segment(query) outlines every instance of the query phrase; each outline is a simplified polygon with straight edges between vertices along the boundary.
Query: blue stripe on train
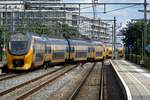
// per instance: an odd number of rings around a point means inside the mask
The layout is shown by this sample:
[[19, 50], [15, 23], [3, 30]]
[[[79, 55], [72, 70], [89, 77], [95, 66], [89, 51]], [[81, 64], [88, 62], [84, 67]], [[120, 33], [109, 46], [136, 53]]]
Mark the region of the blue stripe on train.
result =
[[53, 52], [53, 59], [64, 59], [65, 55], [65, 52]]

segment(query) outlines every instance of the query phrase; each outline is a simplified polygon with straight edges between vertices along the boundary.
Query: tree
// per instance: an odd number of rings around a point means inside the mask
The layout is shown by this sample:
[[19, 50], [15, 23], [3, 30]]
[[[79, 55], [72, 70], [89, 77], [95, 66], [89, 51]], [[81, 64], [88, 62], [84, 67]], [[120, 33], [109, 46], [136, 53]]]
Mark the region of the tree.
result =
[[40, 22], [38, 22], [34, 24], [30, 24], [29, 27], [28, 31], [31, 32], [39, 33], [40, 34], [44, 34], [48, 33], [48, 27]]
[[64, 36], [69, 38], [70, 37], [75, 37], [79, 35], [80, 34], [77, 28], [70, 26], [66, 24], [62, 24], [62, 27], [61, 32], [63, 35]]
[[78, 36], [80, 34], [77, 28], [70, 26], [67, 24], [63, 24], [56, 22], [50, 23], [52, 24], [48, 26], [41, 23], [42, 22], [38, 22], [35, 24], [31, 24], [29, 25], [29, 29], [27, 29], [31, 32], [35, 32], [41, 34], [47, 34], [49, 36], [53, 36], [54, 35], [60, 37], [60, 36], [64, 36], [68, 38], [71, 37]]
[[125, 35], [125, 39], [123, 39], [124, 42], [126, 47], [132, 46], [133, 50], [133, 53], [141, 53], [141, 49], [138, 49], [137, 51], [137, 46], [139, 48], [143, 48], [140, 46], [142, 46], [141, 42], [142, 44], [141, 38], [142, 40], [142, 35], [144, 24], [143, 22], [139, 21], [135, 22], [131, 22], [127, 23], [127, 27], [122, 29], [120, 32], [124, 34], [122, 35]]
[[9, 37], [12, 33], [7, 30], [4, 26], [0, 26], [0, 44], [4, 44], [4, 34], [5, 36], [5, 41], [8, 42], [6, 41], [10, 38]]
[[9, 32], [7, 31], [9, 30], [5, 30], [7, 29], [3, 26], [0, 26], [0, 60], [2, 60], [3, 54], [3, 50], [2, 52], [4, 45], [4, 34], [5, 36], [5, 44], [7, 44], [8, 39], [11, 33]]

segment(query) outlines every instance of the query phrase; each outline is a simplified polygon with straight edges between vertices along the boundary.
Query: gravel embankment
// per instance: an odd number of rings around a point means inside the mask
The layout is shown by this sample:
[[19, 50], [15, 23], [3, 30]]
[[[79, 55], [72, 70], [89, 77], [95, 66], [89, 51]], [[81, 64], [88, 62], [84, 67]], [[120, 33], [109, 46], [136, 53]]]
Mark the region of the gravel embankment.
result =
[[88, 78], [87, 78], [85, 83], [84, 84], [81, 88], [78, 94], [75, 99], [76, 100], [99, 100], [99, 96], [100, 84], [101, 70], [101, 66], [102, 68], [101, 63], [97, 63], [93, 70], [90, 74]]
[[10, 100], [14, 99], [12, 100], [14, 100], [25, 93], [26, 93], [34, 88], [36, 88], [38, 86], [43, 84], [49, 80], [50, 80], [57, 76], [57, 75], [61, 75], [60, 74], [65, 72], [69, 69], [75, 67], [73, 66], [70, 66], [66, 67], [60, 70], [46, 76], [35, 81], [31, 82], [31, 83], [24, 86], [20, 88], [18, 88], [11, 92], [3, 96], [1, 96], [1, 100], [7, 100], [5, 99]]
[[88, 63], [86, 64], [82, 67], [78, 67], [76, 68], [72, 71], [66, 74], [55, 81], [54, 81], [41, 89], [41, 90], [38, 91], [27, 98], [25, 99], [30, 100], [61, 100], [59, 99], [65, 100], [66, 96], [68, 97], [68, 96], [71, 92], [72, 91], [76, 88], [77, 85], [80, 81], [83, 76], [87, 71], [88, 70], [92, 67], [93, 64]]
[[49, 68], [46, 70], [43, 69], [32, 72], [19, 76], [6, 80], [0, 81], [0, 92], [4, 91], [15, 86], [16, 86], [25, 82], [33, 79], [40, 76], [49, 72], [51, 72], [59, 68], [60, 67], [51, 67], [53, 68]]

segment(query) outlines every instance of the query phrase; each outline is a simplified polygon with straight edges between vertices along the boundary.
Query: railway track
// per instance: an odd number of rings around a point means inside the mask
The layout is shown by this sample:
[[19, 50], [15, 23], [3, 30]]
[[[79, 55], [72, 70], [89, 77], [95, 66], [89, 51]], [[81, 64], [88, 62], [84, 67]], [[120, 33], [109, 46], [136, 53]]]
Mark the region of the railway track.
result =
[[69, 96], [68, 100], [88, 100], [86, 99], [95, 100], [103, 100], [103, 98], [104, 92], [103, 94], [104, 88], [103, 89], [104, 83], [103, 82], [104, 78], [103, 71], [103, 67], [99, 67], [101, 66], [98, 64], [95, 65], [95, 63], [93, 66], [86, 74], [82, 79], [80, 83], [74, 91], [71, 96]]
[[[104, 91], [104, 87], [106, 82], [106, 68], [104, 67], [105, 65], [102, 66], [101, 75], [100, 87], [99, 100], [108, 100], [106, 96], [105, 97], [106, 92], [106, 88]], [[105, 93], [104, 94], [104, 92], [105, 92]]]
[[[19, 73], [21, 74], [17, 73], [19, 74], [11, 73], [4, 73], [0, 75], [0, 81], [1, 81], [13, 78], [19, 76], [27, 74], [28, 73]], [[37, 69], [37, 71], [39, 70], [41, 69]]]
[[[4, 74], [0, 75], [0, 81], [1, 81], [13, 78], [19, 76], [24, 75], [22, 74]], [[25, 74], [25, 73], [24, 72], [24, 74]]]
[[72, 94], [68, 99], [69, 100], [74, 100], [78, 94], [81, 88], [81, 86], [82, 88], [90, 74], [93, 70], [96, 64], [95, 62], [94, 65], [92, 67], [85, 75], [82, 79], [77, 87]]
[[55, 80], [66, 73], [77, 67], [77, 65], [72, 65], [74, 66], [70, 66], [58, 69], [43, 75], [28, 81], [13, 87], [1, 92], [0, 91], [0, 96], [1, 100], [10, 99], [14, 99], [21, 100], [27, 97], [37, 91], [51, 82]]
[[1, 72], [0, 77], [3, 76], [8, 75], [6, 73], [2, 73]]

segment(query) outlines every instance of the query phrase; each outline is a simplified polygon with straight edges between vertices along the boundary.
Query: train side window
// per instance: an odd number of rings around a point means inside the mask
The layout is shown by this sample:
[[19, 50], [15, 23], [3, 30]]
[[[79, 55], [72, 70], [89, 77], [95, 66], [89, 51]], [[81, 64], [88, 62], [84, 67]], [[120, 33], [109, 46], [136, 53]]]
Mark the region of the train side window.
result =
[[47, 52], [50, 53], [51, 53], [51, 47], [49, 45], [47, 48]]

